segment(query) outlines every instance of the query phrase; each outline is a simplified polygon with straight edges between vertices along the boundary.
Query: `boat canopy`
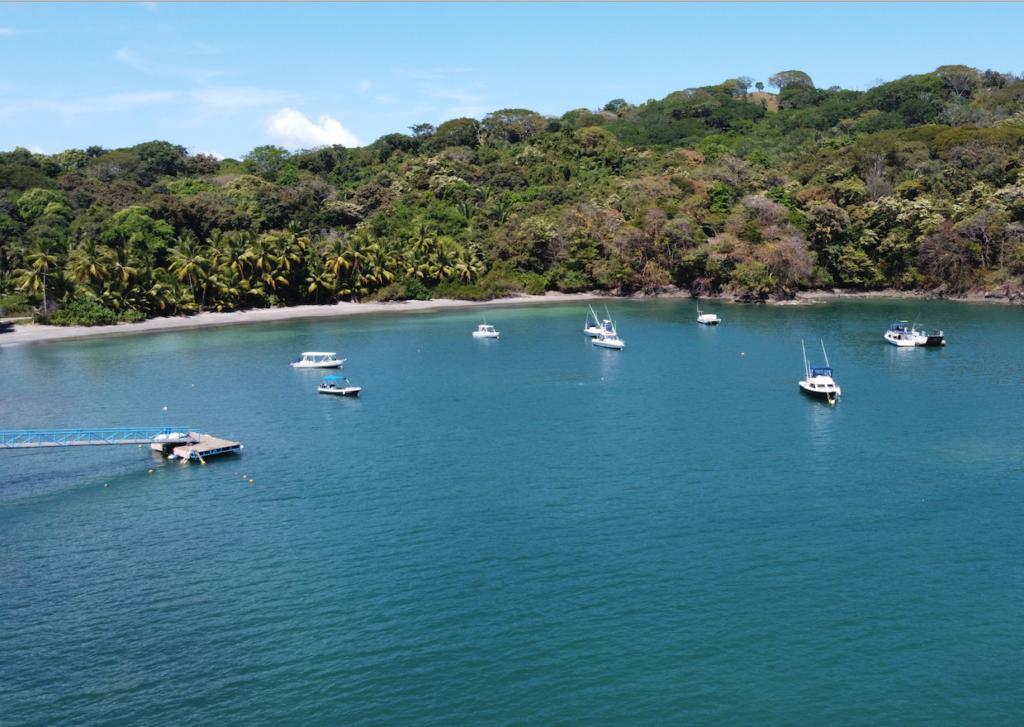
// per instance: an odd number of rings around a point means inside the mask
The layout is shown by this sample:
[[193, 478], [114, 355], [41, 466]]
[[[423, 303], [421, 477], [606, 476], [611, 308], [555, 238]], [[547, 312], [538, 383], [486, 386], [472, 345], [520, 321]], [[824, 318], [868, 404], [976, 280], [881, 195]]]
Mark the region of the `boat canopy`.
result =
[[905, 322], [897, 323], [892, 324], [891, 329], [893, 331], [901, 332], [905, 332], [909, 331], [909, 326], [906, 321]]
[[323, 381], [347, 381], [346, 377], [332, 375], [330, 376], [324, 377]]
[[833, 369], [830, 367], [814, 366], [816, 367], [811, 367], [811, 377], [827, 377], [831, 378], [833, 374]]
[[303, 352], [301, 355], [304, 357], [332, 357], [336, 355], [336, 352]]

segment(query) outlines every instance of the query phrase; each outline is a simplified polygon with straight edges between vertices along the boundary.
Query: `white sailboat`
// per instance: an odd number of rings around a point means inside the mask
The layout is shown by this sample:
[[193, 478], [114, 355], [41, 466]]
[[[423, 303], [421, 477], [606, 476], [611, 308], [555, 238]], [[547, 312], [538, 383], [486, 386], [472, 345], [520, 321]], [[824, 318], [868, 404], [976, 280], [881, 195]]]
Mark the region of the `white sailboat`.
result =
[[801, 392], [810, 396], [827, 400], [831, 404], [837, 403], [841, 394], [841, 389], [835, 382], [833, 378], [833, 370], [830, 366], [823, 342], [822, 347], [825, 358], [826, 366], [812, 366], [808, 364], [804, 342], [802, 342], [805, 370], [805, 380], [799, 382]]

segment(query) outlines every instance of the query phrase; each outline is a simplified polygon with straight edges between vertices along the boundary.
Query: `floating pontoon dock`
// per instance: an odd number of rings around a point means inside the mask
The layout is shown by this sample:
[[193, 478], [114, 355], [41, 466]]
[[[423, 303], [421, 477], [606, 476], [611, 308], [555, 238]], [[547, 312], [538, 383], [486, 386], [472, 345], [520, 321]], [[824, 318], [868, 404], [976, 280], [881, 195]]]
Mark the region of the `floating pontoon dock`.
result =
[[0, 449], [14, 449], [127, 444], [150, 444], [152, 449], [188, 460], [201, 460], [209, 456], [242, 451], [241, 443], [213, 437], [190, 427], [152, 427], [148, 428], [122, 428], [0, 431]]

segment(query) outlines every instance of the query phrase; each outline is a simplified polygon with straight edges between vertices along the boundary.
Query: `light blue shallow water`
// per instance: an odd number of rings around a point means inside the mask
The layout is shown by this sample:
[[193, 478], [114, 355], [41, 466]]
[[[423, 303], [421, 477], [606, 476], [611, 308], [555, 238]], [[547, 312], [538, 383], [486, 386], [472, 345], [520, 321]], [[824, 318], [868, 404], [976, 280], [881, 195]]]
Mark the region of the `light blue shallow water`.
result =
[[[1024, 347], [1020, 309], [940, 303], [860, 302], [799, 307], [714, 306], [726, 322], [718, 329], [697, 326], [692, 301], [614, 302], [626, 352], [598, 350], [581, 334], [585, 305], [489, 310], [501, 340], [472, 340], [479, 312], [459, 312], [274, 325], [0, 349], [0, 429], [151, 424], [168, 405], [168, 420], [244, 442], [244, 455], [182, 467], [133, 447], [0, 452], [0, 725], [223, 725], [1016, 724], [1024, 710], [1024, 498], [1022, 482]], [[319, 374], [286, 366], [299, 351], [338, 350], [363, 399], [342, 400], [316, 395]], [[836, 408], [800, 396], [802, 337], [817, 362], [822, 336], [845, 396]], [[943, 350], [897, 350], [880, 339], [890, 321], [917, 316], [946, 330], [949, 345]]]

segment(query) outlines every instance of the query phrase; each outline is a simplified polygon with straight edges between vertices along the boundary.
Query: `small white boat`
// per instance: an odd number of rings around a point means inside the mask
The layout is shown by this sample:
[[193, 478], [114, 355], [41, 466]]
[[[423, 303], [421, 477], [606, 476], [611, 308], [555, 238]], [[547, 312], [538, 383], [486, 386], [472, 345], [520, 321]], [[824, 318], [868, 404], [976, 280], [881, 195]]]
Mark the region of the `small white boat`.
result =
[[806, 351], [802, 340], [802, 346], [804, 350], [805, 380], [799, 382], [801, 392], [810, 396], [827, 400], [831, 404], [837, 403], [841, 394], [841, 389], [835, 382], [833, 378], [833, 369], [830, 367], [823, 343], [822, 344], [823, 352], [825, 356], [826, 366], [808, 366]]
[[589, 305], [590, 313], [593, 318], [592, 323], [588, 317], [584, 330], [584, 334], [590, 337], [595, 338], [604, 333], [615, 334], [615, 328], [612, 320], [608, 319], [600, 320], [597, 315]]
[[602, 332], [597, 337], [592, 340], [593, 345], [606, 348], [621, 350], [624, 348], [624, 341], [618, 337], [615, 332]]
[[486, 319], [484, 316], [484, 323], [478, 326], [476, 330], [471, 334], [476, 338], [499, 338], [499, 332], [494, 329], [494, 326], [486, 324]]
[[344, 396], [359, 396], [362, 387], [353, 386], [346, 377], [334, 376], [328, 376], [323, 379], [323, 383], [318, 388], [319, 393], [326, 394]]
[[921, 337], [914, 326], [910, 326], [907, 321], [903, 321], [892, 324], [889, 330], [885, 332], [884, 337], [887, 342], [898, 347], [913, 347], [919, 345], [918, 341]]
[[697, 322], [706, 325], [718, 325], [721, 323], [721, 319], [717, 315], [708, 313], [702, 313], [698, 306], [697, 312], [698, 312]]
[[300, 355], [302, 356], [289, 364], [294, 368], [339, 368], [348, 359], [337, 359], [335, 352], [305, 352]]

